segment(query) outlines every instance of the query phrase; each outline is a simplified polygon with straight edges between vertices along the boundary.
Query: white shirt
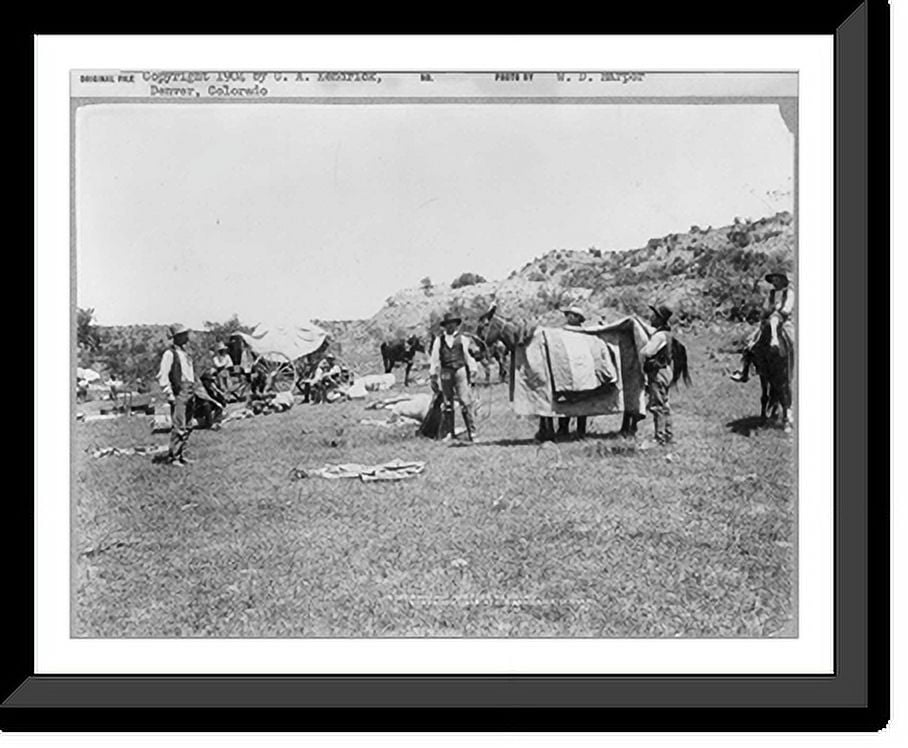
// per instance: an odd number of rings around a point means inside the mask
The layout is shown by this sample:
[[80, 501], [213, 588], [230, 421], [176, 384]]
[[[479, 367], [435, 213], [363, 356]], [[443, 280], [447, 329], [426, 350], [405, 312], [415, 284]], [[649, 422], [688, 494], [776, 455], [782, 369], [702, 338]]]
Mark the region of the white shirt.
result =
[[[433, 342], [430, 357], [429, 376], [433, 377], [437, 375], [440, 368], [440, 354], [441, 336], [437, 336]], [[461, 342], [467, 367], [472, 375], [475, 375], [478, 370], [478, 364], [469, 352], [469, 340], [465, 335], [461, 335]], [[453, 347], [457, 333], [451, 335], [443, 333], [447, 347]]]
[[216, 354], [213, 358], [212, 362], [214, 367], [217, 369], [227, 368], [232, 366], [232, 360], [228, 354]]
[[[161, 360], [161, 364], [158, 375], [158, 382], [165, 394], [169, 396], [173, 394], [169, 377], [173, 362], [173, 348], [168, 348], [164, 353]], [[181, 377], [184, 382], [195, 382], [194, 370], [191, 360], [184, 349], [177, 347], [175, 349], [177, 353], [181, 369]]]

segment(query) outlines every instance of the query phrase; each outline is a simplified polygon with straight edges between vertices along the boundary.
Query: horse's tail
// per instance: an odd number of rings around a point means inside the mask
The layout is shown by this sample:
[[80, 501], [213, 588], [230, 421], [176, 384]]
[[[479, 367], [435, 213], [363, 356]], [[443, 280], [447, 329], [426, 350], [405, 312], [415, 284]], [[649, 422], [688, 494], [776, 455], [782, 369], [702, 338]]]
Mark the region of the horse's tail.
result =
[[673, 377], [671, 384], [676, 385], [679, 380], [683, 380], [686, 386], [691, 386], [691, 380], [688, 367], [688, 359], [686, 347], [673, 336], [672, 343]]

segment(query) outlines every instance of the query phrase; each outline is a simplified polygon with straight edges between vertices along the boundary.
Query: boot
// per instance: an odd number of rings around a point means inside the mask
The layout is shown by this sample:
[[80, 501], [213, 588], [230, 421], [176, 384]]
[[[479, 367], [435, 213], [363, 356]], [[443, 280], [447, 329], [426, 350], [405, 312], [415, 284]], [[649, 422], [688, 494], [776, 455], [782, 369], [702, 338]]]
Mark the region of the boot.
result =
[[451, 440], [454, 436], [454, 424], [453, 409], [443, 408], [439, 425], [439, 431], [438, 438], [441, 440]]
[[558, 420], [558, 429], [557, 434], [558, 438], [563, 439], [567, 439], [570, 434], [569, 426], [570, 426], [570, 417], [560, 417]]
[[673, 435], [671, 414], [665, 414], [663, 417], [663, 429], [664, 439], [663, 443], [666, 445], [670, 445], [674, 442]]
[[470, 408], [465, 406], [462, 410], [464, 420], [467, 430], [467, 439], [472, 442], [474, 440], [476, 433], [475, 424], [472, 412]]
[[654, 424], [654, 439], [657, 444], [662, 445], [665, 443], [664, 421], [664, 417], [662, 414], [654, 412], [653, 414]]
[[552, 440], [553, 436], [553, 428], [552, 419], [549, 417], [540, 417], [539, 422], [539, 428], [534, 437], [536, 441], [543, 442]]

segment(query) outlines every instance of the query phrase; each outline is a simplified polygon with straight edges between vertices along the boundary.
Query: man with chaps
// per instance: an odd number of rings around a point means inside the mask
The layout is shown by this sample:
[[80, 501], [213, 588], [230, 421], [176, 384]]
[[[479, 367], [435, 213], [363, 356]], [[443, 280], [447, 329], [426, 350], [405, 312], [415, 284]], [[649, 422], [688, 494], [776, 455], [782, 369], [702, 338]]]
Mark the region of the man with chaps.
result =
[[186, 347], [189, 337], [189, 329], [180, 324], [175, 324], [170, 328], [171, 346], [166, 349], [162, 357], [158, 377], [158, 381], [170, 404], [172, 424], [167, 462], [174, 466], [182, 467], [190, 463], [183, 454], [191, 431], [189, 408], [196, 386], [193, 364]]
[[749, 371], [753, 361], [753, 351], [762, 336], [763, 324], [768, 324], [770, 328], [770, 347], [779, 348], [779, 334], [785, 335], [789, 341], [794, 339], [790, 328], [790, 319], [793, 313], [795, 296], [793, 289], [789, 288], [789, 281], [786, 274], [779, 272], [774, 272], [766, 275], [765, 280], [773, 286], [763, 304], [761, 323], [749, 338], [742, 356], [742, 369], [731, 374], [730, 378], [738, 382], [747, 382], [749, 378]]
[[669, 401], [669, 391], [672, 379], [672, 334], [670, 330], [669, 322], [672, 312], [668, 307], [661, 305], [657, 307], [651, 306], [652, 312], [651, 323], [656, 331], [641, 351], [643, 369], [646, 379], [647, 408], [652, 414], [654, 420], [655, 442], [660, 445], [669, 445], [673, 440], [671, 413]]
[[468, 438], [471, 442], [476, 434], [476, 428], [472, 409], [471, 378], [477, 376], [478, 364], [469, 352], [469, 340], [458, 332], [462, 319], [450, 313], [446, 313], [440, 324], [444, 331], [436, 337], [431, 350], [429, 373], [433, 391], [440, 390], [443, 396], [443, 408], [441, 424], [441, 437], [447, 440], [454, 437], [454, 399], [460, 402]]

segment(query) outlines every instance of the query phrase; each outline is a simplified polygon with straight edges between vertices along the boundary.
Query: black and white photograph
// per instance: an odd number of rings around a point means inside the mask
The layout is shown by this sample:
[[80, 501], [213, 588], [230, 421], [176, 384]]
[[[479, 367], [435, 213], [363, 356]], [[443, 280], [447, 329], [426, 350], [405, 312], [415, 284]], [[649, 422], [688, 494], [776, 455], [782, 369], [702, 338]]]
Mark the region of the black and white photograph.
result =
[[798, 363], [799, 271], [799, 78], [795, 72], [525, 71], [491, 72], [77, 71], [71, 77], [71, 373], [70, 636], [75, 639], [257, 638], [262, 639], [765, 639], [799, 637], [799, 390]]

